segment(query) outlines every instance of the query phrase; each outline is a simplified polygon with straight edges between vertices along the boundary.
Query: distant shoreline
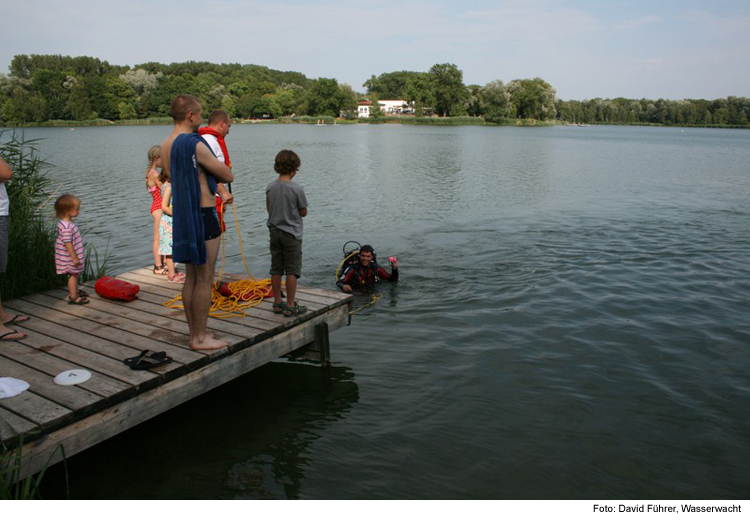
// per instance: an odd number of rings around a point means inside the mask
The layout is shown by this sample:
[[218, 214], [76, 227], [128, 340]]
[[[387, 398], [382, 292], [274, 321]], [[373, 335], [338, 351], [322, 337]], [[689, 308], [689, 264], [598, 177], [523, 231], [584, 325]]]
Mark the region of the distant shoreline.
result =
[[[246, 119], [238, 118], [233, 120], [234, 124], [253, 125], [270, 125], [301, 124], [319, 126], [396, 124], [410, 126], [487, 126], [538, 127], [561, 126], [625, 126], [648, 127], [683, 128], [750, 129], [750, 125], [690, 124], [630, 123], [573, 123], [556, 120], [543, 121], [534, 119], [510, 119], [502, 123], [489, 123], [481, 117], [394, 117], [351, 119], [335, 118], [328, 116], [302, 116], [262, 119]], [[141, 119], [113, 121], [101, 119], [80, 121], [50, 121], [35, 123], [11, 124], [0, 124], [0, 128], [8, 129], [19, 128], [71, 128], [105, 126], [149, 126], [172, 125], [172, 118]]]

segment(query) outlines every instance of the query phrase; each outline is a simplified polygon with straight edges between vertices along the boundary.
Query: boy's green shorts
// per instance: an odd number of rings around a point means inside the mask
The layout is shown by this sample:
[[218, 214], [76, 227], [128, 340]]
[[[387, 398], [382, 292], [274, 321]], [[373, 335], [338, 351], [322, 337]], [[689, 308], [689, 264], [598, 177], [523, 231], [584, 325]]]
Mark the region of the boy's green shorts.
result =
[[269, 227], [270, 240], [271, 264], [270, 275], [287, 275], [292, 274], [298, 277], [301, 277], [302, 261], [302, 240], [297, 238], [292, 235], [274, 227]]

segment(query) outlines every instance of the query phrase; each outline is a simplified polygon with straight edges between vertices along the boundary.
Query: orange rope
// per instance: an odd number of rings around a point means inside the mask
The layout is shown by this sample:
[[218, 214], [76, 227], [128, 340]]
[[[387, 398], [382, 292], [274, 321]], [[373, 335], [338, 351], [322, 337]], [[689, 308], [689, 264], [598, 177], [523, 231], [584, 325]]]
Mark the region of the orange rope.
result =
[[[231, 293], [231, 298], [220, 294], [218, 290], [220, 286], [225, 262], [225, 255], [224, 232], [221, 236], [221, 265], [218, 278], [212, 289], [212, 303], [209, 314], [212, 317], [217, 318], [246, 317], [246, 309], [259, 305], [262, 301], [271, 291], [271, 279], [255, 279], [250, 272], [244, 250], [241, 233], [237, 216], [237, 209], [232, 201], [233, 210], [241, 249], [243, 263], [249, 279], [243, 279], [229, 283], [228, 288]], [[165, 302], [164, 306], [177, 309], [185, 309], [181, 302], [183, 297], [179, 295], [173, 299]]]

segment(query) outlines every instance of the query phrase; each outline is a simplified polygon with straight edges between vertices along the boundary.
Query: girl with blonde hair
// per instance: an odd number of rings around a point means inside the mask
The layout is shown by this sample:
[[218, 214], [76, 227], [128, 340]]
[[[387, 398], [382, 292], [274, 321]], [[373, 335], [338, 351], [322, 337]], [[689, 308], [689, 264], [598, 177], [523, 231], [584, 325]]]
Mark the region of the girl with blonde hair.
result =
[[168, 272], [164, 265], [163, 257], [160, 255], [159, 246], [159, 233], [162, 215], [162, 203], [161, 188], [163, 184], [160, 179], [160, 170], [162, 166], [161, 149], [160, 145], [153, 145], [148, 152], [148, 167], [146, 173], [146, 187], [148, 191], [152, 196], [152, 203], [150, 211], [153, 218], [153, 234], [152, 251], [154, 259], [154, 267], [153, 274], [166, 275]]

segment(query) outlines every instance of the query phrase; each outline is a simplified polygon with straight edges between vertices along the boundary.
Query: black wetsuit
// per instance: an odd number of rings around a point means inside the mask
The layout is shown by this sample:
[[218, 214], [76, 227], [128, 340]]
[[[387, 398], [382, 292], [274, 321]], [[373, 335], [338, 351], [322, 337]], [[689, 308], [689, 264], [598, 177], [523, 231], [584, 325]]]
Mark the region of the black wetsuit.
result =
[[378, 280], [383, 280], [391, 282], [398, 282], [398, 268], [393, 268], [391, 274], [375, 262], [366, 267], [361, 264], [361, 262], [357, 262], [346, 269], [337, 283], [338, 286], [348, 285], [355, 289], [371, 289]]

